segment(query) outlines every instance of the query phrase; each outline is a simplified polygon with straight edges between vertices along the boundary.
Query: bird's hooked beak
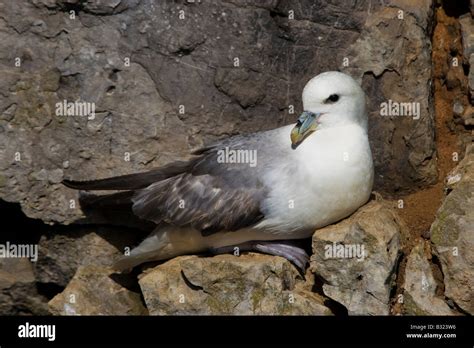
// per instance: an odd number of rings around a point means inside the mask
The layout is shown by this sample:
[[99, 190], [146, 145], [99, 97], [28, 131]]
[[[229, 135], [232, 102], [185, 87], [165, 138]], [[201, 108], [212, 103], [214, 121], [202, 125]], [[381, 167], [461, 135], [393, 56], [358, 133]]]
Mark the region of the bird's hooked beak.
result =
[[316, 114], [309, 111], [304, 111], [299, 117], [295, 126], [291, 131], [290, 138], [291, 136], [292, 147], [295, 148], [310, 134], [315, 131], [318, 125], [317, 120], [321, 115], [321, 113]]

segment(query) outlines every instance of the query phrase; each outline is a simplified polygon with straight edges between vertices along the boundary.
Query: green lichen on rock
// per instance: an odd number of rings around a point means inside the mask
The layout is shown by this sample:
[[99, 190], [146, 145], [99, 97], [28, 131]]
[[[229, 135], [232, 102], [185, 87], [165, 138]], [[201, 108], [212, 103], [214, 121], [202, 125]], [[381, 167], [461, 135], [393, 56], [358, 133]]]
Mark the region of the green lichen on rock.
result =
[[440, 262], [444, 278], [445, 296], [453, 301], [465, 312], [474, 314], [474, 297], [472, 296], [474, 287], [474, 235], [473, 231], [474, 221], [474, 175], [472, 175], [474, 167], [474, 146], [470, 146], [466, 151], [465, 157], [459, 164], [448, 176], [458, 178], [454, 184], [448, 185], [452, 191], [447, 195], [437, 214], [436, 218], [431, 228], [431, 240], [434, 252]]
[[6, 184], [7, 179], [6, 176], [0, 174], [0, 187], [2, 187], [6, 185]]
[[411, 296], [407, 293], [405, 293], [404, 296], [403, 310], [403, 314], [407, 315], [424, 316], [430, 315], [431, 314], [427, 312], [418, 307], [416, 303]]
[[[167, 314], [180, 314], [223, 315], [229, 314], [248, 315], [267, 315], [282, 314], [305, 315], [328, 315], [332, 312], [325, 306], [320, 296], [303, 287], [304, 281], [294, 266], [284, 258], [250, 253], [238, 257], [231, 255], [220, 255], [212, 257], [203, 257], [191, 256], [179, 257], [166, 262], [146, 272], [139, 281], [150, 314], [160, 315]], [[177, 302], [177, 294], [182, 294], [185, 299], [182, 304]], [[160, 281], [167, 278], [166, 282]]]
[[474, 183], [465, 182], [461, 182], [447, 197], [438, 211], [436, 219], [431, 228], [431, 241], [435, 244], [441, 246], [455, 246], [459, 238], [459, 228], [458, 224], [461, 217], [466, 215], [466, 202], [472, 200], [474, 189]]

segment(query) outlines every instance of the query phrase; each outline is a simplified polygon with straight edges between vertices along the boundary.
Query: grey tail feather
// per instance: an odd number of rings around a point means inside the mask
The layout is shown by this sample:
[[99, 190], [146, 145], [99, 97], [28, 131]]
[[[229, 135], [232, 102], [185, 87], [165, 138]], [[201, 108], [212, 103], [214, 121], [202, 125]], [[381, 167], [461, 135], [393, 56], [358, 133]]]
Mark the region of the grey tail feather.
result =
[[127, 191], [104, 195], [98, 195], [90, 193], [84, 191], [80, 191], [79, 196], [79, 201], [82, 207], [88, 208], [93, 207], [104, 207], [130, 205], [132, 204], [132, 198], [134, 194], [134, 191]]
[[96, 180], [80, 181], [70, 180], [66, 179], [61, 182], [65, 185], [70, 188], [82, 190], [134, 190], [144, 188], [155, 182], [161, 181], [169, 177], [176, 175], [185, 171], [192, 167], [198, 158], [187, 161], [177, 161], [156, 169], [146, 172], [137, 173], [101, 179]]

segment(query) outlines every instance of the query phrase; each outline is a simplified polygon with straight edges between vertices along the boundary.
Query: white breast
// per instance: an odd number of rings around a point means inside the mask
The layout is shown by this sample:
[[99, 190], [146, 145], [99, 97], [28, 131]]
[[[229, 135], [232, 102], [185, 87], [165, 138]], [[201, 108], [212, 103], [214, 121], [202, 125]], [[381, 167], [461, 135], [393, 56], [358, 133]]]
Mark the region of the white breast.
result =
[[[255, 227], [264, 229], [276, 234], [291, 234], [291, 238], [302, 238], [307, 237], [313, 233], [315, 229], [335, 222], [351, 214], [368, 200], [372, 189], [373, 179], [373, 168], [372, 157], [366, 131], [358, 125], [346, 125], [344, 126], [318, 130], [308, 137], [297, 149], [293, 150], [291, 154], [293, 158], [290, 165], [283, 165], [275, 167], [269, 174], [266, 179], [272, 190], [263, 205], [265, 219]], [[288, 127], [288, 140], [291, 127]]]

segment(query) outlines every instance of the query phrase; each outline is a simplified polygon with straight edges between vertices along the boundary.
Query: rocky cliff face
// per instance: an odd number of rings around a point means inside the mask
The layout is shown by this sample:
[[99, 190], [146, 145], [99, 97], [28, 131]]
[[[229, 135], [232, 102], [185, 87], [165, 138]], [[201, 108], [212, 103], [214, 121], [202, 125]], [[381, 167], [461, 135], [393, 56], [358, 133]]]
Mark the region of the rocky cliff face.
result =
[[[0, 271], [1, 313], [106, 314], [329, 314], [472, 313], [472, 246], [472, 198], [470, 152], [448, 180], [448, 193], [428, 234], [421, 241], [413, 226], [404, 222], [403, 201], [436, 183], [440, 201], [445, 177], [443, 161], [453, 153], [445, 151], [439, 135], [446, 129], [459, 135], [461, 149], [472, 140], [472, 37], [472, 18], [468, 9], [436, 5], [430, 0], [408, 0], [343, 2], [266, 0], [257, 2], [234, 0], [220, 2], [128, 0], [0, 0], [0, 199], [20, 205], [26, 217], [38, 220], [31, 230], [5, 232], [1, 239], [39, 243], [39, 260], [32, 265], [26, 260], [2, 261]], [[60, 185], [63, 178], [85, 179], [137, 172], [186, 157], [190, 149], [231, 135], [275, 128], [294, 122], [301, 111], [301, 89], [310, 78], [325, 70], [339, 70], [350, 74], [361, 82], [368, 96], [370, 138], [376, 167], [375, 190], [393, 201], [374, 199], [349, 219], [315, 232], [310, 269], [303, 278], [291, 264], [281, 258], [261, 255], [184, 256], [120, 278], [110, 272], [110, 262], [144, 235], [137, 230], [109, 226], [113, 223], [104, 215], [85, 216], [78, 203], [77, 193]], [[57, 103], [80, 101], [95, 103], [95, 117], [72, 117], [57, 115]], [[331, 245], [365, 246], [364, 262], [354, 255], [329, 259], [324, 252]], [[444, 100], [453, 117], [441, 122], [435, 117], [445, 104], [435, 103], [433, 81], [446, 91]], [[459, 32], [462, 47], [436, 45], [444, 27], [450, 34]], [[401, 103], [407, 107], [401, 116], [393, 107]], [[443, 20], [443, 25], [432, 38], [436, 23]], [[458, 187], [451, 186], [461, 172]], [[9, 213], [14, 205], [2, 204]], [[432, 268], [442, 268], [442, 278]], [[429, 284], [420, 286], [422, 276]], [[26, 291], [31, 301], [22, 300]]]
[[440, 261], [444, 277], [445, 295], [464, 311], [470, 314], [474, 314], [474, 298], [473, 294], [474, 284], [474, 236], [473, 232], [474, 222], [474, 212], [472, 208], [474, 204], [474, 148], [471, 144], [467, 150], [465, 158], [460, 163], [448, 176], [446, 188], [450, 191], [439, 210], [435, 221], [431, 227], [431, 241], [435, 250], [435, 254]]
[[[229, 135], [274, 128], [294, 122], [301, 111], [301, 94], [303, 86], [312, 77], [323, 71], [340, 69], [351, 74], [363, 83], [368, 93], [371, 113], [370, 130], [377, 171], [377, 188], [386, 192], [408, 191], [436, 181], [433, 115], [430, 105], [430, 36], [432, 10], [430, 1], [420, 1], [421, 7], [406, 6], [402, 3], [382, 7], [373, 1], [328, 6], [325, 2], [300, 1], [299, 3], [268, 1], [253, 5], [244, 1], [207, 2], [103, 1], [36, 1], [1, 2], [2, 48], [0, 63], [5, 77], [0, 84], [2, 119], [0, 197], [11, 202], [19, 202], [26, 215], [50, 223], [70, 223], [82, 217], [81, 209], [69, 205], [78, 195], [59, 184], [64, 177], [87, 178], [130, 173], [161, 165], [186, 156], [190, 149]], [[64, 100], [94, 102], [97, 110], [94, 119], [56, 116], [56, 103]], [[389, 99], [398, 102], [420, 102], [420, 117], [380, 117], [380, 103]]]

